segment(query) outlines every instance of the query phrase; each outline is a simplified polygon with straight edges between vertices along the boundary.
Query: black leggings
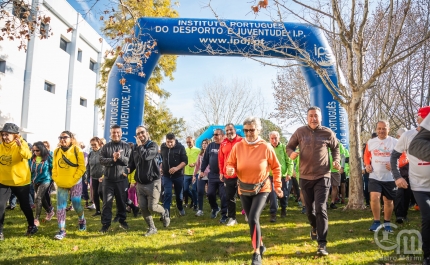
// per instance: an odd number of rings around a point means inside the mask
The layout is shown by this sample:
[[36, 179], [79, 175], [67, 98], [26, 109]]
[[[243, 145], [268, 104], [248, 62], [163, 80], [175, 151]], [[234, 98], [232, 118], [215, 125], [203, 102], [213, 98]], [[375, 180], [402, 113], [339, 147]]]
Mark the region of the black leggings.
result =
[[19, 201], [20, 207], [26, 218], [29, 226], [34, 226], [34, 219], [33, 212], [30, 205], [29, 199], [30, 185], [20, 186], [6, 186], [0, 183], [0, 232], [3, 232], [3, 227], [5, 215], [5, 210], [7, 202], [11, 195], [11, 191], [15, 194]]
[[264, 192], [258, 194], [254, 196], [248, 196], [240, 195], [242, 206], [248, 218], [248, 223], [250, 228], [250, 232], [252, 244], [254, 250], [259, 249], [260, 245], [262, 245], [261, 233], [261, 229], [259, 219], [262, 212], [264, 208], [267, 198], [269, 194], [268, 192]]

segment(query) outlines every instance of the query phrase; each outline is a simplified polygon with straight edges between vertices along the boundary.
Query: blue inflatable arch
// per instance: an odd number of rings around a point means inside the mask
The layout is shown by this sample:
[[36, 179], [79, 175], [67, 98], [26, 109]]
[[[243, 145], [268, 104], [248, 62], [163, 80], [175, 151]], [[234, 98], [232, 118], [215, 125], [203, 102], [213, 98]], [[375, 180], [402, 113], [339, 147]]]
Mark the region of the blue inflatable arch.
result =
[[[292, 48], [291, 40], [307, 52], [311, 59], [327, 70], [331, 80], [334, 84], [338, 84], [334, 59], [331, 49], [321, 30], [305, 24], [295, 23], [279, 23], [268, 21], [225, 20], [184, 18], [140, 18], [134, 30], [134, 38], [127, 39], [122, 51], [124, 55], [118, 57], [110, 73], [106, 98], [105, 129], [105, 138], [109, 138], [109, 129], [112, 124], [119, 124], [123, 131], [123, 141], [134, 142], [135, 128], [143, 122], [145, 89], [152, 72], [156, 66], [161, 55], [196, 55], [200, 56], [209, 55], [223, 55], [240, 56], [247, 55], [285, 58], [285, 55], [275, 51], [281, 47], [289, 47], [284, 50], [288, 55], [299, 56], [297, 51]], [[332, 129], [344, 145], [348, 147], [348, 128], [346, 112], [333, 97], [314, 70], [309, 67], [304, 66], [300, 67], [310, 89], [310, 104], [320, 107], [322, 111], [322, 124]], [[262, 44], [266, 47], [273, 47], [273, 50], [267, 49], [262, 51], [258, 44]]]

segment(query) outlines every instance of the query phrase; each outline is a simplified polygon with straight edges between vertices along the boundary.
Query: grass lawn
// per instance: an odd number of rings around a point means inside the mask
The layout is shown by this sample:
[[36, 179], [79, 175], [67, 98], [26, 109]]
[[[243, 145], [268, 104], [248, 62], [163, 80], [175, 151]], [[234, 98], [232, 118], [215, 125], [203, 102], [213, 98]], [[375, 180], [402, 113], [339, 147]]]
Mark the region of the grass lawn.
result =
[[[192, 210], [186, 208], [186, 216], [180, 217], [174, 204], [172, 208], [172, 221], [169, 228], [163, 228], [158, 216], [154, 218], [159, 233], [148, 238], [143, 236], [147, 227], [142, 217], [135, 218], [129, 214], [127, 219], [130, 229], [126, 231], [122, 230], [117, 223], [113, 223], [108, 234], [100, 234], [100, 217], [90, 217], [95, 211], [85, 210], [87, 221], [87, 232], [79, 232], [77, 228], [77, 216], [75, 212], [67, 212], [67, 237], [61, 241], [52, 239], [58, 230], [56, 217], [49, 222], [42, 223], [37, 234], [32, 237], [24, 236], [26, 229], [25, 217], [17, 206], [14, 211], [6, 210], [4, 230], [5, 240], [0, 243], [0, 264], [182, 264], [249, 264], [253, 254], [248, 227], [239, 211], [238, 216], [239, 226], [229, 227], [219, 224], [219, 218], [210, 220], [209, 205], [205, 203], [205, 216], [196, 218]], [[374, 233], [367, 231], [373, 219], [369, 209], [358, 211], [343, 211], [341, 207], [335, 210], [329, 210], [329, 219], [328, 250], [330, 255], [326, 257], [316, 257], [317, 243], [309, 238], [310, 227], [305, 216], [294, 201], [290, 198], [287, 217], [274, 223], [269, 222], [269, 206], [264, 210], [261, 219], [263, 240], [267, 248], [262, 264], [397, 264], [401, 263], [414, 264], [422, 264], [421, 260], [415, 261], [407, 260], [410, 256], [397, 255], [395, 250], [385, 251], [379, 248], [374, 239]], [[420, 213], [411, 209], [409, 216], [410, 222], [399, 226], [390, 238], [395, 241], [396, 235], [401, 229], [420, 229]], [[421, 258], [420, 254], [415, 258]]]

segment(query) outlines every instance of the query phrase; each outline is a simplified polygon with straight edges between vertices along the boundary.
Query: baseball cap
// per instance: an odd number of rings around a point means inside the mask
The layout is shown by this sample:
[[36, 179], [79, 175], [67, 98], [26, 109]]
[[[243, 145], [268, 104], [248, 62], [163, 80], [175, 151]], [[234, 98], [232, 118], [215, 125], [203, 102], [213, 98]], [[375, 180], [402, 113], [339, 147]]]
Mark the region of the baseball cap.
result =
[[424, 119], [430, 112], [430, 106], [426, 106], [421, 108], [418, 110], [418, 115], [422, 118]]

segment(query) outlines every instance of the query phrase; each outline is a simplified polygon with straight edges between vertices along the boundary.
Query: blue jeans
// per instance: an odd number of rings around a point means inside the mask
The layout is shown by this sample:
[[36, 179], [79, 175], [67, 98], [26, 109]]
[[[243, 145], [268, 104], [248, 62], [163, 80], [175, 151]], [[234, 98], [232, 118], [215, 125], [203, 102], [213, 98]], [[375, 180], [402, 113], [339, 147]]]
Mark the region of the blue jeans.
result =
[[[184, 195], [187, 195], [192, 201], [195, 206], [197, 205], [197, 186], [196, 182], [192, 184], [192, 180], [193, 176], [188, 175], [184, 175], [184, 185], [183, 189]], [[191, 188], [190, 190], [190, 186], [191, 184]]]
[[179, 211], [183, 211], [183, 204], [182, 206], [183, 198], [183, 190], [184, 178], [183, 176], [174, 178], [163, 176], [164, 198], [163, 205], [164, 209], [168, 210], [170, 215], [170, 209], [172, 201], [172, 186], [174, 185], [176, 201], [177, 207]]
[[198, 175], [197, 174], [197, 179], [196, 183], [198, 183], [198, 210], [202, 210], [203, 212], [203, 204], [204, 200], [205, 188], [206, 184], [208, 184], [208, 180], [203, 180], [198, 177]]

